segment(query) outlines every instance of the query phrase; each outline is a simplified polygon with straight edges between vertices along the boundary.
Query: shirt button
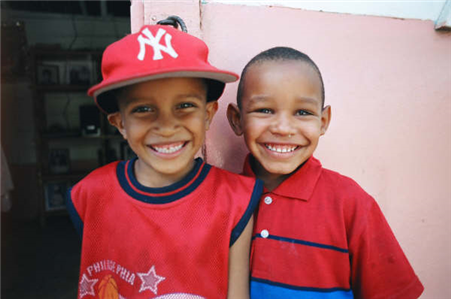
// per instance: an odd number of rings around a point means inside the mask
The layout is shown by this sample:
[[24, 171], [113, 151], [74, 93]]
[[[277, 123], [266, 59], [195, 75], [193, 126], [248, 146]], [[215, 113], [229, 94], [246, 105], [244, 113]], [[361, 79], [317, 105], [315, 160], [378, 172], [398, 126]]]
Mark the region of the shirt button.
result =
[[266, 238], [270, 235], [269, 234], [268, 230], [264, 229], [265, 230], [262, 230], [260, 234], [261, 234], [262, 238]]
[[270, 205], [273, 201], [274, 200], [270, 197], [268, 196], [264, 198], [264, 202], [268, 205]]

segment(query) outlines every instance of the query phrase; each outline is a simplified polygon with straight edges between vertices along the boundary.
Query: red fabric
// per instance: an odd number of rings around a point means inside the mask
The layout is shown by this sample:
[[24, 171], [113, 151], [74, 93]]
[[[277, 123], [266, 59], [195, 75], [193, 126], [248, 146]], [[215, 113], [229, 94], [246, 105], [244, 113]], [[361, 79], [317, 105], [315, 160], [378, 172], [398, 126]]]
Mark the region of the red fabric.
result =
[[103, 81], [89, 89], [88, 94], [97, 98], [99, 94], [112, 89], [131, 84], [148, 80], [169, 77], [194, 77], [214, 79], [224, 83], [236, 81], [239, 76], [232, 72], [217, 69], [208, 62], [208, 46], [201, 40], [170, 26], [156, 25], [146, 25], [138, 32], [127, 36], [107, 47], [102, 58], [102, 71]]
[[[256, 237], [252, 246], [251, 277], [291, 286], [321, 289], [340, 288], [344, 290], [352, 289], [355, 298], [416, 298], [423, 292], [423, 287], [410, 265], [375, 200], [362, 189], [351, 179], [329, 170], [323, 168], [318, 160], [311, 157], [302, 167], [271, 192], [264, 190], [255, 220], [254, 233]], [[255, 176], [250, 166], [248, 155], [244, 167], [244, 175]], [[266, 238], [259, 237], [262, 230], [267, 230], [270, 235]], [[293, 242], [273, 240], [279, 237], [297, 240]], [[272, 200], [268, 205], [264, 199], [269, 196]]]
[[[121, 186], [116, 170], [118, 166], [117, 162], [96, 170], [75, 186], [71, 192], [71, 201], [84, 224], [79, 289], [79, 298], [119, 298], [106, 296], [113, 293], [120, 298], [152, 298], [157, 296], [181, 293], [202, 296], [189, 298], [225, 298], [227, 293], [229, 244], [232, 230], [242, 218], [249, 205], [255, 182], [253, 179], [240, 176], [212, 167], [203, 181], [195, 190], [180, 199], [165, 204], [151, 204], [137, 200], [128, 195]], [[105, 291], [107, 284], [109, 289]]]

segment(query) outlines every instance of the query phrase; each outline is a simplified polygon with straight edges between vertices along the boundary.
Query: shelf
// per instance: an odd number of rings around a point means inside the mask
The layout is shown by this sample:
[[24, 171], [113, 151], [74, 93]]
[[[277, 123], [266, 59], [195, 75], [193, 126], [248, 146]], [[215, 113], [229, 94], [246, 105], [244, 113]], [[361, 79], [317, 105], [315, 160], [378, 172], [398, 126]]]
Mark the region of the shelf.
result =
[[63, 84], [47, 85], [43, 85], [38, 84], [34, 85], [34, 88], [41, 92], [87, 92], [91, 85], [77, 85]]
[[49, 174], [43, 174], [42, 176], [42, 180], [45, 181], [64, 181], [79, 180], [81, 179], [91, 172], [93, 170], [88, 170], [84, 171], [80, 171], [75, 173], [69, 173]]
[[114, 135], [110, 134], [106, 135], [99, 135], [95, 136], [95, 135], [90, 136], [88, 135], [82, 135], [78, 132], [73, 132], [75, 133], [46, 133], [42, 134], [42, 138], [49, 140], [68, 139], [74, 139], [95, 140], [112, 140], [116, 139], [119, 140], [123, 140], [122, 135]]
[[57, 209], [53, 210], [46, 210], [46, 213], [50, 215], [56, 216], [61, 215], [68, 215], [67, 209]]
[[[115, 155], [111, 154], [114, 149], [120, 148], [120, 144], [110, 140], [122, 140], [122, 136], [109, 131], [107, 119], [97, 109], [91, 110], [84, 109], [82, 114], [81, 107], [86, 106], [86, 96], [79, 96], [80, 92], [86, 94], [88, 90], [97, 80], [100, 75], [100, 63], [102, 52], [97, 50], [64, 50], [56, 48], [33, 48], [30, 57], [30, 65], [34, 75], [32, 86], [35, 123], [37, 129], [36, 140], [36, 147], [38, 183], [39, 188], [38, 193], [41, 224], [45, 224], [46, 216], [65, 212], [61, 198], [65, 196], [67, 189], [76, 182], [80, 180], [96, 168], [109, 162]], [[77, 113], [80, 120], [80, 127], [71, 127], [65, 131], [64, 127], [55, 125], [49, 127], [48, 119], [52, 119], [51, 124], [56, 119], [66, 118], [75, 120], [78, 116], [73, 113]], [[69, 100], [69, 94], [77, 95], [71, 103], [71, 110], [60, 110], [64, 107], [57, 93], [65, 94]], [[98, 130], [98, 135], [82, 135], [82, 128], [91, 125], [91, 120]], [[52, 170], [59, 173], [51, 173]], [[77, 160], [72, 159], [77, 156]]]
[[103, 51], [99, 50], [73, 50], [53, 49], [49, 48], [45, 49], [34, 48], [33, 51], [36, 59], [43, 60], [54, 60], [59, 58], [66, 59], [79, 59], [84, 56], [87, 57], [101, 57]]

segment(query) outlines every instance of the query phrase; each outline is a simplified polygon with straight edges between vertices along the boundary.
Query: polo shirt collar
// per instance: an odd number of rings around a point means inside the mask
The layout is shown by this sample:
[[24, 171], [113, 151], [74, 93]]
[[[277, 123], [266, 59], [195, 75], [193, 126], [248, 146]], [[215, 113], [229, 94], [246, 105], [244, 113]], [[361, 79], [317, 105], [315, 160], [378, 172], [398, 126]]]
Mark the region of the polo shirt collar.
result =
[[[307, 201], [310, 199], [319, 178], [321, 174], [322, 168], [321, 162], [312, 156], [297, 170], [270, 193], [282, 196]], [[245, 161], [243, 169], [243, 175], [255, 177], [256, 176], [251, 167], [250, 163], [250, 159], [254, 159], [252, 155], [248, 154]], [[264, 193], [270, 192], [265, 187]]]

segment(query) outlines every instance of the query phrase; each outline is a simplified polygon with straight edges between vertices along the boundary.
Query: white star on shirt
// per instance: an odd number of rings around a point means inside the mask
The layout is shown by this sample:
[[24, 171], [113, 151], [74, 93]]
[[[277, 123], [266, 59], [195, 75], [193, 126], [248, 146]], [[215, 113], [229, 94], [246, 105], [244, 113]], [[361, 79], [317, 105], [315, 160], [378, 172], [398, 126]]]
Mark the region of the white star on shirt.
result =
[[147, 273], [137, 273], [141, 280], [142, 280], [142, 284], [139, 291], [140, 293], [148, 289], [152, 291], [155, 295], [157, 295], [158, 289], [158, 285], [161, 281], [165, 280], [165, 277], [160, 276], [156, 274], [155, 270], [155, 266], [153, 265]]
[[83, 274], [82, 279], [80, 282], [80, 298], [82, 298], [87, 295], [90, 295], [95, 296], [94, 285], [97, 283], [98, 279], [88, 279], [86, 275], [87, 274]]

